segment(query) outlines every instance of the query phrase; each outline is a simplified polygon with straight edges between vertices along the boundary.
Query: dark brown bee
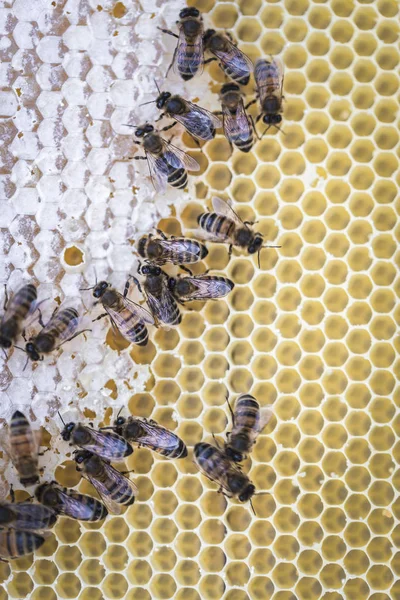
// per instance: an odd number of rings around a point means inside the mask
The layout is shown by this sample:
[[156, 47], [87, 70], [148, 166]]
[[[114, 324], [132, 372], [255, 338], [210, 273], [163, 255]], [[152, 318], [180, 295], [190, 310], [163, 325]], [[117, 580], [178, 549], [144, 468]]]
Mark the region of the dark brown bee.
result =
[[155, 101], [157, 108], [164, 111], [160, 117], [160, 119], [165, 116], [175, 120], [173, 124], [163, 128], [163, 131], [167, 131], [176, 125], [177, 122], [183, 125], [189, 134], [195, 138], [208, 141], [215, 137], [216, 129], [222, 126], [220, 119], [209, 111], [194, 104], [178, 95], [173, 95], [169, 92], [159, 92], [159, 95]]
[[252, 117], [246, 114], [242, 96], [239, 86], [234, 83], [227, 83], [221, 89], [220, 97], [222, 109], [224, 133], [230, 143], [234, 145], [243, 152], [249, 152], [254, 144], [254, 137], [255, 127]]
[[257, 88], [257, 94], [259, 99], [261, 111], [257, 118], [257, 122], [262, 118], [263, 122], [268, 125], [263, 135], [272, 125], [279, 129], [278, 125], [282, 120], [282, 112], [283, 88], [284, 78], [283, 65], [276, 57], [270, 61], [263, 59], [258, 59], [255, 66], [254, 72]]
[[10, 528], [27, 531], [35, 531], [48, 529], [54, 526], [57, 519], [57, 514], [50, 508], [38, 504], [34, 504], [30, 502], [22, 502], [20, 503], [4, 503], [0, 504], [0, 529]]
[[237, 497], [240, 502], [245, 502], [251, 499], [255, 492], [255, 486], [252, 484], [247, 475], [240, 471], [231, 461], [222, 450], [205, 442], [201, 442], [194, 445], [194, 460], [202, 473], [220, 486], [219, 491], [232, 498]]
[[34, 285], [28, 284], [21, 287], [9, 300], [6, 287], [5, 289], [4, 314], [1, 320], [0, 327], [0, 347], [7, 349], [15, 342], [18, 336], [22, 332], [24, 320], [30, 313], [37, 298], [37, 291]]
[[79, 321], [79, 315], [75, 308], [57, 309], [54, 312], [48, 323], [45, 325], [41, 322], [42, 328], [38, 335], [31, 337], [26, 344], [25, 349], [29, 359], [33, 361], [41, 361], [44, 359], [43, 354], [47, 354], [57, 349], [65, 343], [71, 340], [87, 330], [76, 331]]
[[197, 263], [202, 260], [208, 255], [208, 251], [205, 245], [193, 239], [181, 237], [172, 237], [168, 238], [162, 231], [158, 230], [157, 231], [161, 237], [156, 237], [151, 234], [145, 235], [141, 237], [138, 243], [138, 251], [140, 256], [157, 265], [163, 265], [167, 263], [171, 263], [177, 265]]
[[225, 34], [219, 33], [212, 29], [208, 29], [204, 34], [203, 39], [204, 49], [214, 55], [218, 61], [221, 68], [227, 76], [240, 85], [247, 85], [250, 79], [251, 72], [253, 71], [253, 64], [249, 57], [244, 54], [234, 43], [229, 33]]
[[192, 171], [197, 171], [201, 168], [198, 162], [183, 151], [162, 138], [159, 133], [155, 130], [153, 125], [148, 123], [135, 129], [135, 135], [141, 139], [136, 139], [135, 142], [143, 145], [145, 156], [134, 156], [133, 160], [147, 160], [151, 178], [156, 191], [163, 193], [166, 191], [167, 183], [173, 187], [180, 189], [186, 187], [188, 179], [187, 170]]
[[259, 434], [271, 418], [273, 413], [270, 406], [261, 409], [255, 398], [249, 394], [242, 394], [236, 401], [234, 413], [232, 410], [228, 399], [228, 404], [231, 412], [233, 427], [225, 446], [225, 454], [234, 462], [241, 462], [250, 452]]
[[[152, 313], [156, 320], [167, 325], [178, 325], [182, 318], [176, 301], [169, 288], [169, 276], [158, 266], [151, 263], [143, 266], [139, 264], [138, 273], [146, 277], [143, 286], [143, 292]], [[142, 291], [142, 287], [137, 279], [133, 278], [140, 291]]]
[[132, 448], [124, 438], [113, 432], [98, 431], [92, 428], [79, 423], [72, 422], [65, 424], [63, 420], [64, 428], [61, 433], [61, 435], [64, 441], [70, 441], [71, 445], [75, 445], [91, 453], [96, 455], [105, 460], [114, 461], [120, 461], [134, 452]]
[[242, 220], [227, 202], [217, 197], [213, 197], [212, 201], [214, 212], [204, 213], [198, 216], [198, 222], [203, 231], [197, 233], [211, 241], [226, 243], [230, 245], [229, 253], [231, 254], [233, 245], [234, 246], [247, 250], [249, 254], [258, 253], [259, 264], [260, 262], [260, 253], [262, 247], [276, 248], [280, 246], [263, 246], [263, 235], [258, 232], [254, 232], [251, 227], [252, 223], [244, 222]]
[[174, 53], [172, 62], [167, 72], [166, 77], [172, 65], [175, 71], [183, 80], [188, 81], [198, 73], [202, 72], [204, 62], [203, 43], [203, 24], [201, 15], [198, 9], [192, 7], [181, 9], [179, 16], [180, 21], [177, 21], [179, 32], [179, 36], [169, 30], [160, 28], [160, 30], [178, 39], [178, 43]]
[[135, 484], [127, 477], [122, 473], [118, 471], [106, 461], [86, 450], [75, 452], [75, 460], [77, 464], [77, 470], [82, 472], [84, 477], [93, 485], [110, 513], [115, 514], [121, 514], [123, 508], [128, 506], [134, 503], [138, 490]]
[[21, 531], [13, 529], [10, 529], [5, 531], [0, 531], [0, 559], [3, 561], [19, 558], [33, 552], [43, 545], [45, 541], [45, 538], [35, 533], [27, 531]]
[[25, 416], [20, 411], [16, 411], [12, 416], [9, 427], [9, 451], [12, 462], [18, 473], [21, 485], [28, 486], [33, 485], [39, 481], [39, 467], [38, 463], [39, 449], [39, 445], [37, 437], [33, 431], [29, 422]]
[[98, 500], [88, 495], [85, 495], [68, 488], [58, 485], [56, 481], [49, 483], [44, 483], [37, 487], [35, 491], [35, 495], [38, 501], [45, 506], [52, 508], [58, 514], [83, 521], [90, 521], [92, 522], [102, 520], [107, 516], [108, 512], [105, 506]]
[[93, 287], [93, 296], [99, 299], [106, 312], [97, 317], [95, 321], [100, 319], [108, 315], [114, 330], [119, 331], [122, 336], [128, 341], [140, 346], [144, 346], [148, 343], [149, 334], [145, 323], [154, 324], [154, 320], [151, 314], [144, 308], [138, 304], [127, 298], [129, 287], [129, 281], [127, 281], [123, 295], [114, 289], [110, 284], [105, 281], [101, 281]]
[[140, 447], [147, 447], [167, 458], [172, 459], [177, 459], [187, 457], [187, 449], [185, 444], [177, 435], [161, 426], [153, 420], [148, 420], [144, 418], [130, 417], [126, 418], [118, 416], [114, 423], [113, 429], [124, 438], [131, 443], [136, 443]]
[[233, 289], [234, 284], [230, 279], [219, 276], [212, 276], [204, 275], [195, 276], [171, 278], [169, 282], [170, 288], [175, 298], [182, 304], [188, 301], [199, 300], [204, 300], [221, 298], [227, 295]]

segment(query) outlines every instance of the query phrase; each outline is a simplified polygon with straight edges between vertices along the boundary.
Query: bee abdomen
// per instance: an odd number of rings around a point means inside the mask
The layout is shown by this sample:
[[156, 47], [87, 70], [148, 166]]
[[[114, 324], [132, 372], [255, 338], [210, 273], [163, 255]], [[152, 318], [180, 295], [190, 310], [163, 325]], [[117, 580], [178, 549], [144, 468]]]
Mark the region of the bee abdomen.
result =
[[254, 140], [252, 133], [247, 140], [243, 140], [239, 137], [241, 136], [236, 136], [232, 135], [231, 138], [232, 143], [240, 150], [243, 152], [247, 153], [251, 150], [252, 146], [253, 148]]
[[143, 323], [138, 323], [127, 331], [127, 337], [135, 344], [140, 346], [144, 346], [147, 344], [149, 336], [147, 328]]
[[176, 459], [185, 458], [188, 453], [187, 448], [184, 442], [179, 438], [177, 438], [177, 443], [174, 447], [170, 448], [164, 448], [159, 451], [160, 454], [171, 459]]
[[185, 168], [180, 168], [178, 169], [174, 169], [168, 176], [168, 182], [171, 186], [180, 189], [182, 189], [187, 186], [188, 178]]
[[241, 85], [246, 85], [249, 83], [250, 77], [250, 73], [240, 76], [238, 76], [235, 72], [231, 70], [229, 66], [221, 64], [223, 65], [221, 65], [227, 76], [229, 77], [237, 83]]
[[11, 559], [20, 557], [31, 553], [43, 545], [45, 538], [32, 532], [20, 531], [11, 529], [0, 533], [0, 556]]

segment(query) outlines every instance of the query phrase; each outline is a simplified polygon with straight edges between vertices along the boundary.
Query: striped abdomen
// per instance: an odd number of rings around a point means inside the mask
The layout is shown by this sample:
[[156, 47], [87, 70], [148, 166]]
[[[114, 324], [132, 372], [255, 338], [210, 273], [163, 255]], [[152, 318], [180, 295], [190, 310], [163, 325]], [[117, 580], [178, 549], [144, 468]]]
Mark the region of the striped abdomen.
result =
[[149, 336], [147, 328], [136, 313], [125, 306], [120, 295], [116, 301], [110, 308], [118, 314], [121, 320], [118, 323], [118, 327], [124, 338], [133, 343], [140, 346], [143, 346], [147, 344]]
[[134, 503], [135, 499], [135, 495], [134, 495], [128, 479], [124, 475], [120, 474], [120, 476], [113, 479], [107, 476], [106, 471], [103, 478], [99, 477], [99, 479], [107, 489], [109, 494], [110, 499], [116, 503], [124, 506], [128, 506]]
[[64, 341], [71, 337], [77, 328], [79, 316], [75, 308], [67, 308], [57, 312], [43, 330], [32, 341], [34, 342], [36, 349], [39, 353], [48, 353], [55, 349], [57, 342]]
[[45, 543], [45, 538], [34, 533], [12, 529], [5, 531], [0, 531], [0, 558], [7, 559], [19, 558], [19, 557], [24, 556], [33, 552]]
[[202, 49], [195, 37], [194, 44], [187, 40], [184, 49], [177, 48], [178, 55], [177, 58], [177, 71], [184, 81], [188, 81], [194, 77], [203, 63], [203, 54]]
[[229, 136], [230, 141], [241, 151], [246, 153], [250, 151], [253, 146], [254, 142], [254, 138], [252, 129], [253, 128], [249, 127], [249, 134], [246, 140], [241, 139], [240, 132], [231, 132]]
[[168, 182], [171, 186], [175, 188], [182, 189], [186, 187], [188, 180], [187, 171], [183, 168], [176, 168], [168, 164]]
[[202, 213], [198, 218], [198, 222], [201, 228], [213, 235], [219, 237], [223, 241], [233, 238], [235, 230], [235, 224], [231, 220], [224, 216], [216, 213]]
[[94, 497], [79, 493], [64, 487], [59, 492], [61, 502], [58, 506], [58, 513], [83, 521], [97, 521], [102, 520], [107, 516], [108, 512], [105, 506], [98, 500]]
[[153, 449], [160, 454], [170, 459], [176, 459], [183, 458], [187, 456], [187, 448], [184, 442], [178, 437], [171, 433], [171, 438], [175, 438], [172, 440], [174, 444], [168, 447], [160, 447], [162, 448], [154, 447]]
[[255, 398], [249, 394], [243, 394], [238, 399], [235, 406], [234, 417], [234, 425], [231, 433], [229, 437], [229, 446], [235, 447], [236, 438], [240, 437], [240, 450], [246, 453], [250, 451], [255, 439], [259, 432], [260, 424], [260, 410], [259, 405]]
[[213, 480], [219, 482], [223, 482], [226, 474], [229, 469], [230, 464], [223, 453], [217, 448], [207, 443], [203, 442], [195, 445], [194, 450], [194, 458], [200, 469], [209, 477]]
[[16, 411], [12, 417], [9, 430], [9, 439], [12, 461], [19, 474], [20, 481], [22, 485], [34, 485], [39, 479], [37, 444], [30, 423], [20, 411]]
[[[238, 75], [238, 65], [233, 71], [229, 66], [229, 65], [221, 61], [220, 65], [223, 70], [228, 77], [237, 83], [241, 85], [247, 85], [250, 79], [250, 73], [246, 63], [244, 62], [240, 70], [242, 74]], [[236, 61], [238, 60], [236, 56]]]

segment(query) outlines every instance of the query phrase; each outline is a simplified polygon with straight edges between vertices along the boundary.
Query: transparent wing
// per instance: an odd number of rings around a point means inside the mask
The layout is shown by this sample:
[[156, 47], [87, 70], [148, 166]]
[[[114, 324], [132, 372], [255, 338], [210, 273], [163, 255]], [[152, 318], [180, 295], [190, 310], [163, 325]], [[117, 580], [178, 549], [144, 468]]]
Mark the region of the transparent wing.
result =
[[96, 455], [105, 460], [120, 460], [125, 456], [127, 456], [132, 453], [132, 447], [122, 437], [115, 433], [110, 431], [105, 432], [96, 430], [85, 426], [85, 430], [89, 431], [92, 439], [92, 444], [84, 444], [84, 449]]
[[[93, 508], [84, 500], [88, 497], [73, 490], [69, 490], [68, 493], [64, 492], [61, 488], [57, 486], [58, 496], [62, 511], [69, 515], [74, 516], [75, 519], [86, 520], [92, 516]], [[96, 498], [91, 498], [91, 500], [99, 501]]]
[[84, 475], [85, 478], [91, 483], [98, 493], [102, 501], [106, 507], [108, 511], [112, 514], [118, 515], [123, 512], [123, 505], [119, 504], [113, 500], [110, 496], [108, 491], [105, 485], [101, 482], [94, 478], [89, 475]]
[[157, 424], [141, 420], [140, 423], [142, 429], [146, 432], [145, 435], [140, 437], [137, 441], [140, 445], [165, 449], [174, 448], [180, 440], [174, 433], [169, 431], [161, 426]]
[[265, 405], [267, 406], [261, 408], [260, 411], [259, 432], [260, 432], [264, 429], [271, 419], [274, 413], [273, 412], [273, 406], [271, 405]]
[[161, 193], [165, 193], [167, 188], [168, 174], [168, 166], [161, 157], [156, 157], [147, 151], [146, 154], [147, 162], [151, 179], [154, 187], [157, 192]]
[[140, 319], [142, 321], [149, 324], [154, 324], [154, 319], [150, 312], [146, 309], [140, 305], [134, 302], [128, 298], [123, 298], [125, 306], [131, 310], [132, 310], [131, 305], [133, 305], [133, 309], [135, 313]]
[[125, 310], [120, 312], [116, 311], [110, 307], [104, 306], [105, 311], [109, 314], [113, 325], [122, 332], [125, 332], [127, 328], [130, 329], [132, 325], [131, 320], [128, 320], [130, 315], [135, 315], [138, 322], [154, 324], [154, 319], [150, 312], [141, 306], [127, 298], [125, 298], [119, 293], [121, 303], [123, 303]]
[[210, 112], [186, 100], [185, 103], [190, 110], [184, 114], [174, 114], [173, 117], [176, 121], [180, 122], [192, 135], [200, 139], [209, 140], [213, 139], [215, 132], [215, 128], [218, 128], [222, 126], [220, 119]]
[[245, 111], [243, 102], [240, 102], [235, 115], [232, 115], [228, 108], [223, 105], [223, 122], [225, 134], [229, 141], [234, 142], [237, 135], [242, 141], [246, 141], [251, 137], [252, 131], [252, 125]]
[[216, 242], [222, 243], [221, 242], [222, 239], [220, 235], [215, 235], [201, 228], [197, 228], [199, 229], [194, 230], [194, 235], [196, 239], [200, 239], [205, 241]]
[[203, 70], [204, 61], [203, 38], [203, 30], [201, 27], [198, 35], [192, 44], [189, 45], [187, 41], [182, 26], [179, 32], [179, 38], [175, 54], [173, 67], [175, 73], [181, 76], [182, 72], [191, 73], [193, 77], [196, 73], [201, 74]]
[[[121, 514], [125, 506], [118, 503], [110, 497], [110, 493], [105, 485], [100, 481], [85, 473], [84, 476], [94, 487], [99, 494], [108, 511], [113, 514]], [[138, 494], [138, 488], [130, 479], [105, 462], [103, 465], [108, 477], [110, 487], [116, 489], [122, 486], [126, 486], [130, 488], [132, 495], [136, 497]]]
[[57, 310], [52, 316], [47, 324], [40, 330], [39, 335], [45, 334], [51, 331], [57, 331], [57, 341], [59, 345], [68, 340], [75, 332], [79, 323], [79, 316], [75, 309], [67, 308], [68, 309]]
[[158, 320], [166, 324], [170, 323], [177, 310], [176, 302], [171, 293], [168, 287], [167, 280], [167, 276], [164, 276], [160, 296], [158, 297], [147, 293], [147, 301], [151, 310]]
[[217, 57], [232, 73], [235, 78], [240, 79], [250, 75], [253, 69], [253, 64], [250, 58], [246, 55], [234, 44], [227, 38], [225, 40], [226, 51], [218, 51], [214, 53]]
[[241, 227], [245, 226], [242, 220], [233, 209], [228, 202], [218, 197], [212, 197], [212, 203], [214, 211], [218, 214], [225, 216], [236, 223], [237, 225]]
[[254, 70], [254, 74], [261, 103], [262, 103], [266, 96], [268, 94], [281, 92], [283, 84], [283, 65], [279, 58], [275, 58], [271, 61], [264, 59], [259, 59], [256, 63]]
[[200, 166], [198, 162], [184, 151], [163, 139], [164, 151], [163, 157], [168, 164], [175, 168], [184, 168], [190, 171], [196, 171], [200, 170]]
[[38, 531], [48, 529], [49, 525], [49, 521], [52, 517], [54, 522], [55, 513], [52, 509], [42, 505], [29, 502], [24, 502], [20, 503], [10, 504], [8, 506], [16, 515], [16, 521], [13, 523], [16, 528], [20, 530], [31, 531]]
[[231, 291], [233, 283], [225, 278], [217, 279], [211, 276], [205, 276], [201, 277], [188, 277], [196, 289], [183, 298], [188, 300], [211, 299], [223, 297]]
[[166, 257], [172, 258], [177, 255], [175, 254], [182, 253], [188, 254], [190, 257], [199, 258], [200, 260], [200, 248], [193, 244], [193, 240], [186, 238], [174, 238], [176, 239], [164, 240], [157, 240], [159, 244], [163, 247], [164, 252], [163, 256]]

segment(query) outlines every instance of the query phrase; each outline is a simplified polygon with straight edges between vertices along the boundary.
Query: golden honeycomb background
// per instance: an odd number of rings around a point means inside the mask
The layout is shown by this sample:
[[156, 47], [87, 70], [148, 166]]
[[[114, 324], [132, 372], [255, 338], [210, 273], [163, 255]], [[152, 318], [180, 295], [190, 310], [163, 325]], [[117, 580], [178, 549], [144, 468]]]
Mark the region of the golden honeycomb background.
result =
[[[205, 12], [215, 27], [231, 30], [250, 57], [280, 54], [285, 65], [284, 134], [270, 130], [249, 155], [233, 151], [221, 134], [194, 154], [202, 166], [193, 200], [159, 226], [172, 235], [196, 227], [196, 217], [213, 194], [232, 197], [243, 219], [255, 220], [268, 241], [282, 245], [281, 250], [263, 250], [260, 271], [255, 258], [234, 254], [229, 262], [226, 247], [213, 245], [203, 266], [230, 276], [237, 286], [226, 300], [193, 305], [176, 331], [157, 330], [147, 349], [132, 349], [132, 358], [150, 366], [152, 374], [145, 392], [132, 396], [128, 407], [133, 414], [154, 418], [178, 432], [189, 447], [214, 433], [222, 436], [230, 424], [225, 395], [251, 391], [262, 405], [273, 404], [275, 414], [245, 466], [261, 495], [254, 499], [255, 517], [248, 506], [226, 501], [209, 481], [199, 476], [190, 456], [183, 461], [165, 462], [147, 450], [137, 450], [128, 462], [140, 491], [138, 502], [121, 517], [108, 518], [101, 527], [60, 519], [47, 543], [33, 556], [0, 565], [0, 599], [148, 600], [153, 599], [200, 600], [388, 600], [400, 598], [399, 403], [398, 321], [398, 182], [399, 3], [395, 0], [356, 1], [350, 0], [219, 1], [203, 0], [189, 2]], [[56, 473], [60, 482], [77, 486], [79, 477], [70, 461]], [[210, 66], [216, 92], [225, 79], [216, 66]]]

